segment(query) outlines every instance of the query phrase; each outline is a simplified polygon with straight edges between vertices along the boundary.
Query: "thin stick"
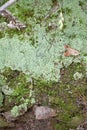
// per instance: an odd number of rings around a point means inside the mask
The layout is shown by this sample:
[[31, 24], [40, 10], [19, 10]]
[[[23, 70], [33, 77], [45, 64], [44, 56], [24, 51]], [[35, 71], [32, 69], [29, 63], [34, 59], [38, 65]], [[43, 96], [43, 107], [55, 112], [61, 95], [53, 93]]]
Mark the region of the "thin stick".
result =
[[9, 1], [5, 3], [5, 4], [0, 7], [0, 11], [4, 10], [5, 9], [11, 5], [18, 0], [9, 0]]
[[18, 21], [16, 17], [11, 14], [12, 13], [5, 9], [10, 6], [15, 2], [18, 0], [9, 0], [9, 1], [5, 3], [5, 4], [0, 7], [0, 15], [1, 15], [9, 20], [9, 24], [7, 26], [10, 28], [17, 28], [19, 30], [26, 27], [26, 26], [19, 21]]
[[10, 21], [15, 21], [16, 20], [15, 16], [12, 15], [11, 12], [10, 12], [7, 10], [2, 10], [0, 13], [2, 16], [6, 18]]

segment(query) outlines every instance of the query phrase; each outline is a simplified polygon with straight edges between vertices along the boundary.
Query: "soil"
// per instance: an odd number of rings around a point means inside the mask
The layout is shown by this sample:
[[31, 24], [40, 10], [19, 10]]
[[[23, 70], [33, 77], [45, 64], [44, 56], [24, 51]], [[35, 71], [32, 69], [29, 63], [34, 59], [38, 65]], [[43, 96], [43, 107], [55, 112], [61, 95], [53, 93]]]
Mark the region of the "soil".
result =
[[[56, 120], [57, 119], [53, 118], [42, 120], [36, 120], [34, 116], [33, 110], [32, 109], [28, 110], [23, 116], [20, 116], [15, 122], [14, 120], [13, 125], [7, 126], [4, 128], [0, 128], [0, 130], [55, 130], [54, 125], [55, 127]], [[10, 122], [11, 123], [12, 125], [12, 122]]]

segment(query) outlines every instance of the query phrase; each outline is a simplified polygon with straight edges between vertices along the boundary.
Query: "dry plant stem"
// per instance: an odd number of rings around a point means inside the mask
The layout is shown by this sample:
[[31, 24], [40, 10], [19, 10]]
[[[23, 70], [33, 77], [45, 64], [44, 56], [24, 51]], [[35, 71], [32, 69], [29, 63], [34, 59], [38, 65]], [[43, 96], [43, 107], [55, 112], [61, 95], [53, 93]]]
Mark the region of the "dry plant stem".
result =
[[9, 1], [5, 3], [5, 4], [0, 7], [0, 15], [1, 15], [7, 18], [9, 21], [17, 19], [10, 13], [10, 12], [5, 9], [10, 6], [15, 2], [18, 0], [9, 0]]
[[7, 10], [2, 10], [0, 13], [2, 16], [6, 18], [10, 21], [15, 21], [17, 19]]
[[11, 5], [17, 1], [18, 0], [9, 0], [9, 1], [5, 3], [5, 4], [0, 7], [0, 11], [4, 10]]
[[50, 9], [48, 13], [45, 17], [44, 20], [48, 18], [54, 13], [58, 10], [59, 6], [59, 4], [57, 2], [56, 5], [55, 5]]
[[0, 15], [1, 15], [6, 18], [8, 19], [9, 23], [11, 22], [13, 27], [17, 28], [19, 30], [26, 27], [24, 24], [23, 24], [14, 16], [7, 10], [2, 10], [1, 12], [0, 10]]
[[18, 0], [9, 0], [9, 1], [5, 3], [5, 4], [0, 7], [0, 15], [1, 15], [6, 18], [7, 18], [9, 22], [8, 27], [11, 28], [17, 28], [19, 30], [26, 27], [26, 26], [19, 21], [18, 21], [16, 17], [11, 14], [12, 13], [5, 9], [10, 6]]

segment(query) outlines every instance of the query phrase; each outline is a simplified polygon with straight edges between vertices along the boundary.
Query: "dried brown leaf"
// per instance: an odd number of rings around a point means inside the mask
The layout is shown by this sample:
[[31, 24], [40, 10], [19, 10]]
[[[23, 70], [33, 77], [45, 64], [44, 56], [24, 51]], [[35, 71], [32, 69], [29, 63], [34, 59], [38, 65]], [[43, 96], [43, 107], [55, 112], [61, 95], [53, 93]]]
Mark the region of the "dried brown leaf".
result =
[[71, 46], [66, 45], [63, 47], [67, 50], [64, 52], [64, 56], [75, 56], [79, 55], [79, 51], [75, 49], [70, 47]]

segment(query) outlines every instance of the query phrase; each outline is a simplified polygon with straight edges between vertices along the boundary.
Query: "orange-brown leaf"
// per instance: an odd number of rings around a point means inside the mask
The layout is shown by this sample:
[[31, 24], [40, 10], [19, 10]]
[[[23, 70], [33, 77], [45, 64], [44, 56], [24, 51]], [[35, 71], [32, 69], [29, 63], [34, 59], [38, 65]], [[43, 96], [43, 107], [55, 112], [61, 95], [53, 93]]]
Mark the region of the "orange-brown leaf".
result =
[[75, 56], [79, 55], [79, 51], [75, 49], [70, 47], [71, 46], [66, 45], [64, 46], [66, 50], [64, 53], [64, 56]]

